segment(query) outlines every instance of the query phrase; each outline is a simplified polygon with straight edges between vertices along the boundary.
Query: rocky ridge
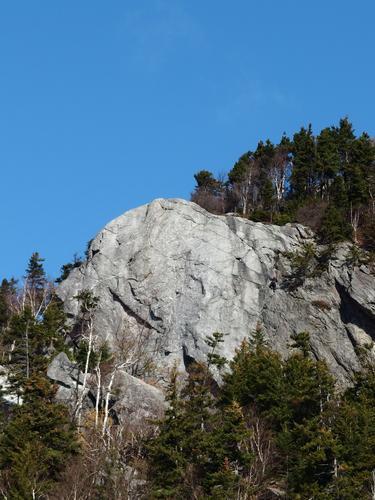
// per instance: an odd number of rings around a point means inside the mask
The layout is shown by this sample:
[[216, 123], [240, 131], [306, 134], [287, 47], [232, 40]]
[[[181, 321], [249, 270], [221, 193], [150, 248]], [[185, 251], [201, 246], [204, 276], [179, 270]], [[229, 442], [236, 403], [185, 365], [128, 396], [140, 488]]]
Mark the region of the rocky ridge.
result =
[[[176, 362], [183, 371], [194, 360], [204, 360], [207, 353], [205, 337], [218, 330], [226, 335], [221, 353], [230, 359], [242, 340], [260, 324], [270, 345], [284, 355], [290, 350], [290, 334], [309, 331], [314, 356], [325, 360], [340, 382], [345, 383], [350, 375], [359, 365], [357, 348], [375, 339], [375, 277], [367, 265], [355, 266], [348, 263], [349, 245], [340, 246], [319, 273], [307, 272], [297, 285], [291, 286], [293, 272], [292, 257], [314, 243], [313, 234], [306, 228], [297, 224], [278, 226], [253, 222], [233, 215], [217, 216], [207, 212], [196, 204], [177, 199], [157, 199], [150, 203], [125, 213], [105, 226], [91, 243], [87, 262], [72, 271], [67, 279], [58, 287], [58, 294], [65, 304], [66, 310], [73, 322], [78, 313], [77, 293], [85, 289], [92, 291], [100, 300], [94, 316], [95, 333], [116, 350], [125, 337], [141, 343], [144, 354], [151, 356], [161, 375]], [[276, 291], [270, 288], [270, 279], [277, 277]]]

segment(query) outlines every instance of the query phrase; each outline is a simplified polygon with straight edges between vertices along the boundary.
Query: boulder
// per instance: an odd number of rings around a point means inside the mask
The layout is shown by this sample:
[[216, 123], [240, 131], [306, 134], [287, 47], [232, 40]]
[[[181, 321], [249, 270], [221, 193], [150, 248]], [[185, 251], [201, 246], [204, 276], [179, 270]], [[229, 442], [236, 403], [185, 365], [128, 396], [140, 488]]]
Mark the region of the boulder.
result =
[[[162, 391], [127, 373], [123, 370], [116, 370], [110, 396], [110, 413], [120, 425], [135, 427], [161, 417], [165, 406], [165, 401]], [[76, 405], [79, 392], [83, 387], [83, 373], [70, 361], [65, 353], [61, 351], [52, 361], [47, 370], [47, 375], [58, 387], [56, 394], [56, 400], [68, 405], [73, 409]], [[94, 409], [97, 393], [94, 374], [88, 373], [83, 409], [88, 410]], [[104, 392], [109, 383], [111, 372], [102, 379], [102, 390], [100, 406], [104, 406], [105, 396]]]

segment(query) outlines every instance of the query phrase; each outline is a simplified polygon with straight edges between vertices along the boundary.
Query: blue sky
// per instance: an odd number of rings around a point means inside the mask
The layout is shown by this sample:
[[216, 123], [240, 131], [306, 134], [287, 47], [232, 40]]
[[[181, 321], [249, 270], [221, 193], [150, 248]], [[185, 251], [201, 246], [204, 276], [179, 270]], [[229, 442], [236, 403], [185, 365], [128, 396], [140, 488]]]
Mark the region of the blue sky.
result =
[[77, 252], [82, 254], [87, 241], [110, 220], [127, 210], [158, 197], [188, 197], [194, 185], [193, 174], [202, 168], [217, 173], [228, 170], [242, 153], [254, 147], [259, 139], [278, 140], [284, 131], [290, 134], [311, 121], [315, 130], [336, 123], [341, 116], [348, 115], [358, 132], [365, 130], [375, 136], [374, 107], [375, 77], [374, 36], [375, 1], [363, 1], [237, 0], [232, 2], [221, 0], [63, 0], [13, 0], [0, 3], [0, 167], [1, 171], [0, 220], [0, 277], [21, 276], [32, 251], [39, 251], [46, 259], [46, 269], [53, 276], [58, 275], [59, 268]]

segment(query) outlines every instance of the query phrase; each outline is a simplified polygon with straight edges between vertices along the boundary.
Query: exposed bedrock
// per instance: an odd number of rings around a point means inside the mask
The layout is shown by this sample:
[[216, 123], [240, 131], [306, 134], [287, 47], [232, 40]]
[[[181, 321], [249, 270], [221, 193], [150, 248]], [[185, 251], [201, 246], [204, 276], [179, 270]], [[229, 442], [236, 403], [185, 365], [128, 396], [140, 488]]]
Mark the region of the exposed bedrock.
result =
[[[309, 331], [314, 354], [327, 362], [342, 383], [359, 364], [355, 348], [375, 338], [375, 278], [366, 266], [352, 269], [345, 263], [348, 246], [343, 245], [332, 258], [326, 271], [313, 278], [307, 277], [302, 285], [292, 290], [281, 285], [291, 271], [286, 252], [297, 252], [314, 237], [305, 227], [290, 223], [282, 227], [253, 222], [231, 215], [217, 216], [207, 212], [195, 204], [177, 199], [158, 199], [148, 204], [127, 212], [108, 224], [91, 243], [87, 262], [73, 271], [57, 290], [71, 318], [78, 314], [77, 292], [89, 288], [100, 300], [94, 318], [95, 331], [115, 349], [119, 336], [140, 337], [160, 368], [168, 368], [176, 361], [181, 368], [191, 359], [202, 360], [208, 352], [204, 338], [216, 331], [226, 334], [221, 353], [230, 359], [243, 339], [260, 323], [270, 344], [284, 355], [288, 352], [291, 333]], [[273, 276], [279, 280], [275, 292], [268, 286]]]

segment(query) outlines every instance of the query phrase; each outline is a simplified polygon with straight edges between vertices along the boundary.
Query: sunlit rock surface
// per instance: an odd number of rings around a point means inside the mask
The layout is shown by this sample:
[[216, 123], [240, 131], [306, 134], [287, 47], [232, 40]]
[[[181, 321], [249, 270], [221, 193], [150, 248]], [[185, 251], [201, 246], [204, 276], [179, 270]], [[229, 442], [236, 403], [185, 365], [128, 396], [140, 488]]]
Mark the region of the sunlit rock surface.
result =
[[[347, 246], [342, 246], [331, 259], [327, 271], [316, 277], [306, 279], [302, 285], [291, 291], [285, 284], [291, 271], [287, 253], [299, 251], [314, 236], [301, 225], [276, 226], [253, 222], [231, 215], [217, 216], [207, 212], [195, 204], [177, 199], [158, 199], [148, 204], [127, 212], [108, 224], [91, 243], [87, 262], [73, 271], [59, 287], [58, 294], [64, 300], [66, 309], [72, 319], [78, 314], [77, 293], [84, 289], [91, 290], [100, 300], [95, 315], [95, 332], [115, 349], [122, 336], [141, 339], [160, 368], [165, 369], [176, 363], [182, 370], [193, 360], [203, 360], [208, 352], [204, 337], [218, 331], [226, 334], [221, 353], [230, 359], [242, 340], [260, 324], [270, 345], [286, 356], [290, 349], [290, 334], [306, 331], [310, 333], [313, 352], [316, 357], [325, 360], [340, 381], [345, 382], [352, 371], [358, 367], [356, 347], [370, 342], [375, 336], [375, 278], [366, 266], [352, 269], [346, 264]], [[272, 276], [278, 280], [275, 292], [269, 287]]]

